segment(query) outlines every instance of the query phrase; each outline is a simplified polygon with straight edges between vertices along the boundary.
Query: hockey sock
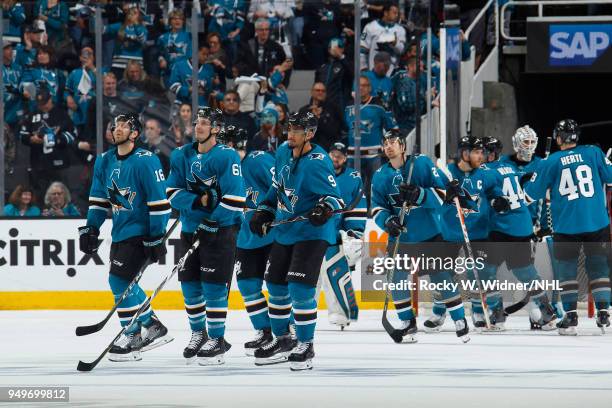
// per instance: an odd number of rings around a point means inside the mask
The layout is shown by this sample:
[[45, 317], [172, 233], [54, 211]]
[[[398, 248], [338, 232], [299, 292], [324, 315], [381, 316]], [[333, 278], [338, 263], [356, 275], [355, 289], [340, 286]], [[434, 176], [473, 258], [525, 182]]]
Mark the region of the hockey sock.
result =
[[317, 317], [317, 303], [315, 297], [316, 287], [294, 282], [289, 282], [288, 287], [289, 293], [291, 297], [296, 327], [296, 335], [299, 342], [309, 342], [313, 340]]
[[567, 260], [563, 260], [559, 259], [557, 264], [558, 266], [558, 278], [560, 282], [561, 289], [560, 294], [563, 307], [566, 312], [576, 310], [576, 306], [578, 299], [578, 281], [576, 280], [577, 272], [577, 258]]
[[[399, 319], [403, 321], [410, 320], [415, 317], [411, 301], [411, 294], [407, 287], [406, 289], [398, 289], [392, 291], [392, 298]], [[409, 282], [409, 274], [404, 271], [396, 271], [393, 276], [393, 283], [400, 284]]]
[[291, 298], [290, 298], [287, 285], [282, 285], [266, 282], [269, 294], [268, 305], [268, 311], [270, 320], [270, 324], [273, 334], [278, 337], [287, 334], [288, 330], [289, 319], [291, 314]]
[[446, 312], [446, 306], [443, 300], [435, 299], [433, 301], [432, 313], [433, 313], [439, 316], [443, 316]]
[[185, 309], [186, 310], [190, 326], [192, 331], [200, 331], [204, 330], [206, 322], [206, 303], [204, 299], [203, 290], [201, 281], [185, 281], [181, 283], [181, 288], [184, 299]]
[[445, 304], [448, 311], [453, 321], [462, 320], [465, 316], [465, 312], [462, 300], [459, 294], [449, 299], [445, 299]]
[[611, 299], [611, 293], [608, 264], [606, 257], [597, 255], [586, 256], [585, 266], [590, 280], [589, 285], [592, 295], [598, 310], [608, 309]]
[[268, 315], [268, 305], [262, 291], [263, 280], [258, 278], [248, 278], [246, 279], [240, 279], [237, 281], [238, 287], [243, 298], [247, 312], [255, 330], [260, 330], [270, 327], [270, 319]]
[[[139, 309], [146, 299], [146, 295], [139, 285], [135, 285], [127, 297], [122, 301], [117, 309], [117, 312], [122, 326], [126, 326]], [[112, 274], [109, 274], [109, 282], [116, 303], [119, 299], [130, 283], [130, 282], [122, 278]], [[152, 313], [150, 306], [148, 306], [146, 310], [139, 316], [138, 321], [140, 323], [149, 323]], [[140, 326], [136, 324], [125, 331], [129, 333], [139, 330]]]
[[208, 326], [208, 331], [209, 337], [214, 338], [223, 337], [225, 332], [225, 322], [227, 314], [228, 303], [227, 290], [227, 284], [212, 283], [202, 282], [205, 302], [206, 302], [206, 318]]
[[[434, 306], [432, 311], [436, 314], [442, 316], [446, 310], [448, 310], [451, 317], [454, 321], [463, 319], [465, 315], [463, 304], [459, 291], [451, 288], [447, 290], [440, 290], [441, 299], [437, 300], [434, 300]], [[453, 281], [452, 275], [448, 270], [436, 273], [431, 273], [430, 278], [431, 282], [440, 284]]]

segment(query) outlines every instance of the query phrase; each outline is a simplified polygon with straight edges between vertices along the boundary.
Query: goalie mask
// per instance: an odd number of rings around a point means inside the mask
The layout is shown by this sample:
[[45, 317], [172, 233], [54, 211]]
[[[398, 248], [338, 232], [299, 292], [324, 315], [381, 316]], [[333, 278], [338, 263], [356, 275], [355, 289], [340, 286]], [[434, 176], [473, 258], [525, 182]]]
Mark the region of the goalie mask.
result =
[[527, 125], [518, 129], [512, 137], [513, 147], [517, 155], [517, 158], [522, 161], [527, 162], [531, 161], [532, 157], [535, 152], [537, 146], [538, 138], [536, 132]]

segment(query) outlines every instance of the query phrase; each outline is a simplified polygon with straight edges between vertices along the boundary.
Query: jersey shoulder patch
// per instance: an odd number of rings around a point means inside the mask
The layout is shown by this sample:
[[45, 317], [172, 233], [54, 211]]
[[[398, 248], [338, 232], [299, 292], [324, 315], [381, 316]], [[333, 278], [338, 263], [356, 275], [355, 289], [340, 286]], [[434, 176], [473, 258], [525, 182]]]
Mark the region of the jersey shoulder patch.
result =
[[309, 159], [312, 160], [324, 160], [325, 156], [324, 154], [320, 153], [312, 153], [309, 155]]

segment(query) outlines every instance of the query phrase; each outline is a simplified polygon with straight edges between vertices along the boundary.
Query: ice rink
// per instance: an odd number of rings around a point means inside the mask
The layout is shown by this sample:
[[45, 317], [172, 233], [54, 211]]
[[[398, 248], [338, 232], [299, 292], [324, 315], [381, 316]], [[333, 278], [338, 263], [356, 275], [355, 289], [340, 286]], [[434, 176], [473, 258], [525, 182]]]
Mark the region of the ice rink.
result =
[[[581, 318], [579, 337], [561, 337], [556, 333], [532, 333], [525, 329], [528, 323], [525, 316], [512, 316], [507, 325], [514, 330], [498, 334], [471, 334], [472, 341], [464, 345], [457, 339], [451, 322], [447, 320], [444, 332], [436, 334], [419, 333], [419, 343], [395, 345], [380, 327], [381, 311], [362, 311], [359, 321], [342, 332], [328, 324], [326, 312], [320, 312], [315, 348], [314, 371], [292, 373], [286, 364], [264, 367], [254, 367], [252, 357], [244, 356], [242, 344], [253, 335], [245, 311], [230, 311], [226, 339], [234, 345], [226, 356], [226, 365], [216, 367], [186, 366], [181, 353], [190, 336], [184, 311], [157, 311], [176, 339], [172, 343], [145, 353], [141, 362], [115, 363], [104, 360], [90, 373], [76, 372], [77, 360], [93, 361], [120, 328], [115, 317], [102, 332], [78, 338], [73, 333], [77, 325], [95, 323], [105, 315], [103, 311], [40, 311], [0, 312], [0, 377], [0, 385], [58, 385], [70, 387], [70, 404], [79, 407], [118, 406], [255, 407], [440, 407], [608, 407], [612, 406], [612, 334], [601, 336], [592, 319]], [[62, 404], [30, 404], [26, 406], [57, 406]]]

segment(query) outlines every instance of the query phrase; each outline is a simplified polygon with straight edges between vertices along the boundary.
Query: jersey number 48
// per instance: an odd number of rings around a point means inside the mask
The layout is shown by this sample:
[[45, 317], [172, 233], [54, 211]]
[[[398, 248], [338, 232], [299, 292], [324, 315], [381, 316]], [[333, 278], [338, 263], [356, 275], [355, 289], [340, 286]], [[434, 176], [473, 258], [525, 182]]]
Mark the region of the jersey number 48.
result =
[[558, 191], [561, 196], [567, 196], [568, 201], [576, 199], [581, 195], [588, 198], [593, 196], [595, 191], [592, 180], [592, 169], [587, 165], [583, 164], [575, 168], [575, 179], [570, 168], [564, 168], [561, 173], [559, 187]]

